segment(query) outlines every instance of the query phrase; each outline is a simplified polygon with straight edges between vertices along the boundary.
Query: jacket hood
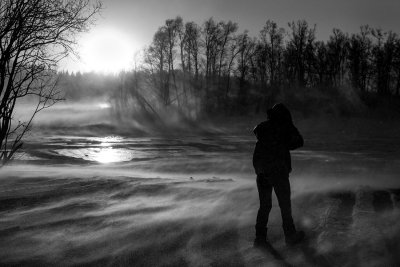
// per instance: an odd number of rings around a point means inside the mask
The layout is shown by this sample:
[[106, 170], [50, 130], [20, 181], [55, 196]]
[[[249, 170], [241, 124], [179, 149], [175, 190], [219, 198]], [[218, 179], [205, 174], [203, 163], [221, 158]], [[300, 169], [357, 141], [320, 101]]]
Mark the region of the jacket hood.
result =
[[272, 107], [272, 108], [267, 111], [268, 118], [272, 121], [276, 122], [281, 123], [287, 124], [288, 123], [292, 124], [292, 118], [291, 114], [289, 110], [284, 104], [280, 103], [276, 104]]

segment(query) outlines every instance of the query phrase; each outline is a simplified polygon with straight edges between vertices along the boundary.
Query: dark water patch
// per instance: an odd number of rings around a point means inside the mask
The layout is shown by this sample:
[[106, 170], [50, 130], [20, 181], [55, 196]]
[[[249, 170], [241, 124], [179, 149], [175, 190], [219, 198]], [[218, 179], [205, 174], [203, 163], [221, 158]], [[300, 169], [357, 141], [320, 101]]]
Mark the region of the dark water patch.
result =
[[393, 203], [391, 197], [390, 192], [389, 192], [385, 190], [378, 190], [373, 192], [373, 203], [374, 211], [377, 212], [381, 212], [393, 210]]
[[[41, 159], [45, 159], [46, 160], [42, 162], [46, 164], [52, 163], [55, 164], [89, 164], [89, 162], [85, 160], [80, 158], [76, 158], [63, 155], [60, 154], [55, 151], [51, 150], [47, 150], [42, 149], [38, 150], [34, 150], [27, 152], [30, 155]], [[39, 163], [42, 161], [35, 160], [32, 160], [37, 162], [34, 163]]]

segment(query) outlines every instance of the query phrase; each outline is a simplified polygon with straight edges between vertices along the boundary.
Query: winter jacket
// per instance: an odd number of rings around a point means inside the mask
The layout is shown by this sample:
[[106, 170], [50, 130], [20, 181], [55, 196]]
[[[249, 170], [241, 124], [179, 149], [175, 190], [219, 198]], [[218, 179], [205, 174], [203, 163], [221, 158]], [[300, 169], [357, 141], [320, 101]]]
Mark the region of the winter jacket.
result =
[[278, 107], [276, 104], [273, 109], [268, 112], [269, 119], [256, 126], [253, 131], [257, 138], [257, 140], [253, 156], [253, 165], [257, 175], [262, 173], [268, 176], [274, 175], [287, 176], [291, 171], [291, 161], [290, 150], [294, 150], [304, 145], [304, 140], [299, 132], [292, 122], [290, 113], [284, 105], [280, 103]]

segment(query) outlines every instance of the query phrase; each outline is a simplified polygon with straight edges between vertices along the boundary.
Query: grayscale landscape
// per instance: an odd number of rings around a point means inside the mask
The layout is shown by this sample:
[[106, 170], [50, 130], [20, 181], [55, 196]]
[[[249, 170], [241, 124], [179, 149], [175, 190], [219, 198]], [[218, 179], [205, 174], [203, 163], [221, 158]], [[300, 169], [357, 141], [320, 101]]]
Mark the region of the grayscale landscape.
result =
[[[394, 0], [332, 1], [221, 1], [35, 0], [0, 0], [0, 266], [325, 266], [400, 266], [400, 39], [398, 32], [400, 4]], [[286, 244], [279, 205], [274, 192], [268, 224], [268, 247], [261, 249], [254, 246], [256, 217], [260, 204], [252, 155], [257, 141], [253, 128], [265, 120], [275, 103], [283, 103], [290, 111], [295, 125], [304, 139], [304, 146], [291, 151], [292, 169], [290, 176], [292, 212], [296, 228], [305, 232], [305, 240], [292, 246]]]
[[310, 130], [316, 122], [305, 119], [298, 121], [298, 127], [305, 135], [305, 147], [292, 153], [294, 170], [291, 176], [294, 220], [307, 234], [307, 242], [290, 249], [284, 245], [279, 209], [274, 196], [269, 228], [269, 240], [276, 251], [269, 254], [252, 249], [255, 216], [258, 206], [258, 199], [251, 159], [255, 139], [251, 132], [254, 123], [238, 118], [227, 127], [220, 127], [218, 132], [203, 131], [176, 135], [145, 135], [134, 137], [127, 135], [108, 135], [109, 127], [105, 127], [106, 134], [98, 134], [101, 130], [88, 126], [76, 127], [65, 135], [54, 129], [42, 129], [29, 137], [23, 153], [17, 155], [13, 163], [1, 169], [1, 243], [0, 256], [2, 264], [13, 265], [180, 266], [294, 266], [395, 266], [398, 261], [400, 228], [399, 137], [398, 126], [392, 122], [371, 122], [367, 125], [355, 125], [351, 120], [332, 120], [330, 128], [337, 134], [333, 137], [322, 123]]

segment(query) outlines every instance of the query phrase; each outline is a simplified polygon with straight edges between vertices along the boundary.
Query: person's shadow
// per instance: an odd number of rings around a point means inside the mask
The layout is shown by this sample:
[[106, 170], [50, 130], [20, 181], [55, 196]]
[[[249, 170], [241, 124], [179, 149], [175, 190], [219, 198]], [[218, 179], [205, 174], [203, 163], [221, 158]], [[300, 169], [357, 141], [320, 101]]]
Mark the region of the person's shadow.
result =
[[[316, 252], [314, 248], [311, 247], [307, 241], [306, 239], [303, 243], [296, 246], [291, 249], [299, 249], [302, 254], [303, 254], [305, 261], [313, 265], [318, 266], [330, 267], [331, 265], [327, 259], [321, 255], [320, 255]], [[273, 256], [275, 260], [279, 261], [282, 266], [286, 266], [289, 267], [294, 266], [288, 262], [269, 242], [266, 247], [262, 249], [264, 253], [267, 253]]]
[[270, 243], [268, 243], [266, 244], [268, 245], [261, 250], [265, 253], [268, 253], [272, 255], [273, 256], [275, 260], [279, 261], [282, 265], [283, 266], [292, 267], [292, 265], [286, 261], [282, 255], [276, 250], [275, 249]]

